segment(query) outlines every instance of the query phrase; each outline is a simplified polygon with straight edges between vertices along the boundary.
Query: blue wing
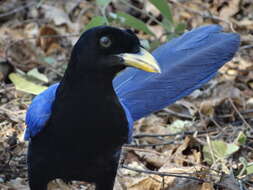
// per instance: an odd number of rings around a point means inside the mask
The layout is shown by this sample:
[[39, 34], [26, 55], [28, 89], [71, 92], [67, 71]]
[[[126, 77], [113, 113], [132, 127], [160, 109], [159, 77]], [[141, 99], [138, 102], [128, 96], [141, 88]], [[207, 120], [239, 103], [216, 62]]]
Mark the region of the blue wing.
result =
[[[132, 131], [133, 121], [138, 119], [153, 112], [161, 109], [181, 98], [189, 94], [194, 90], [198, 88], [212, 78], [220, 67], [232, 58], [239, 46], [240, 40], [239, 35], [233, 34], [221, 33], [221, 27], [215, 25], [211, 25], [198, 28], [187, 33], [182, 36], [163, 45], [152, 53], [159, 63], [162, 69], [162, 74], [155, 74], [149, 73], [132, 68], [128, 68], [113, 80], [114, 87], [128, 118], [130, 131]], [[25, 134], [25, 140], [27, 140], [35, 135], [42, 130], [50, 116], [51, 112], [51, 107], [55, 97], [55, 93], [58, 86], [58, 83], [49, 88], [39, 95], [35, 97], [27, 111], [26, 120], [27, 128]]]
[[[29, 140], [29, 139], [37, 134], [43, 129], [51, 114], [51, 111], [52, 105], [55, 99], [55, 94], [57, 89], [59, 85], [59, 83], [57, 83], [50, 86], [50, 87], [34, 98], [27, 111], [25, 121], [27, 126], [24, 137], [25, 140]], [[126, 106], [121, 102], [123, 108], [126, 114], [127, 120], [128, 118], [129, 128], [129, 142], [131, 141], [133, 124], [134, 122], [130, 113]]]
[[182, 36], [171, 41], [163, 45], [154, 51], [153, 54], [160, 65], [162, 72], [161, 74], [149, 73], [139, 70], [133, 68], [129, 68], [114, 80], [114, 87], [118, 96], [120, 97], [121, 101], [129, 109], [134, 121], [149, 114], [165, 107], [179, 99], [187, 95], [204, 84], [214, 76], [219, 68], [223, 66], [227, 61], [231, 60], [239, 46], [240, 42], [240, 37], [236, 34], [221, 33], [222, 28], [216, 25], [211, 25], [198, 28], [187, 33]]
[[55, 98], [55, 94], [59, 83], [54, 84], [50, 86], [50, 87], [34, 98], [27, 111], [25, 121], [27, 126], [24, 137], [25, 141], [31, 139], [29, 138], [34, 136], [38, 133], [43, 129], [51, 114], [51, 108]]

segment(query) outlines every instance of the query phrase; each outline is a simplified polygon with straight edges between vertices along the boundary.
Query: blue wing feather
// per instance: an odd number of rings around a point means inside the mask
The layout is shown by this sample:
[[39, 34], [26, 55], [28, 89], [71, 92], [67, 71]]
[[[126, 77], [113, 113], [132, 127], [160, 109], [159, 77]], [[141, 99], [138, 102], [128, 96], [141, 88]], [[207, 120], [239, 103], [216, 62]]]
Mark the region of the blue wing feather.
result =
[[51, 114], [51, 108], [55, 98], [55, 94], [58, 86], [59, 86], [59, 83], [57, 83], [50, 86], [50, 87], [34, 98], [27, 111], [25, 121], [27, 126], [24, 137], [25, 141], [31, 139], [29, 138], [34, 136], [38, 133], [43, 129]]
[[[181, 98], [189, 94], [194, 90], [200, 87], [213, 77], [219, 68], [232, 58], [239, 46], [240, 40], [238, 34], [229, 34], [221, 32], [221, 27], [215, 25], [211, 25], [198, 28], [186, 33], [180, 37], [173, 40], [161, 46], [152, 53], [160, 65], [162, 70], [162, 74], [153, 74], [132, 68], [128, 68], [114, 79], [113, 83], [116, 92], [124, 109], [129, 122], [130, 133], [128, 137], [131, 137], [132, 130], [134, 121], [153, 112], [161, 109]], [[41, 94], [35, 97], [27, 111], [26, 120], [27, 127], [25, 134], [25, 141], [34, 136], [42, 130], [50, 116], [51, 112], [51, 107], [55, 97], [55, 93], [59, 83], [51, 86]]]

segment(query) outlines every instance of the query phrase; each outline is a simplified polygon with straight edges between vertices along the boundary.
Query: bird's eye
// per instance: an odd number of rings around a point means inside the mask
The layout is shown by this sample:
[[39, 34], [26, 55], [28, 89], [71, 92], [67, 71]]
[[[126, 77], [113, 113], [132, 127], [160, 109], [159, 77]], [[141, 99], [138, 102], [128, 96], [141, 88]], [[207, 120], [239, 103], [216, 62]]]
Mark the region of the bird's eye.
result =
[[100, 38], [100, 45], [105, 48], [106, 48], [110, 47], [112, 42], [111, 41], [109, 37], [105, 36], [104, 36]]

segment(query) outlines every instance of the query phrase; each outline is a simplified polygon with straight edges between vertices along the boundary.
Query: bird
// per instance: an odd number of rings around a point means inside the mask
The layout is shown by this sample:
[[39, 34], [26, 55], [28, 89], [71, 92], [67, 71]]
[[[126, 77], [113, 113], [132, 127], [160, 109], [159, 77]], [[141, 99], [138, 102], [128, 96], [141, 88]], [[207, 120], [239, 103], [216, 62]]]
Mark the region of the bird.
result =
[[[91, 29], [83, 34], [73, 49], [68, 67], [61, 82], [52, 85], [46, 90], [34, 98], [27, 111], [26, 118], [26, 129], [24, 137], [29, 142], [28, 155], [28, 169], [29, 185], [32, 190], [46, 190], [48, 182], [58, 177], [65, 181], [78, 180], [96, 183], [96, 190], [112, 190], [115, 178], [122, 144], [131, 142], [134, 121], [146, 116], [167, 106], [190, 93], [209, 81], [225, 63], [232, 59], [240, 44], [240, 36], [235, 33], [224, 33], [220, 25], [207, 25], [192, 30], [162, 45], [152, 52], [152, 56], [143, 50], [138, 39], [131, 30], [122, 30], [106, 26]], [[113, 67], [107, 67], [112, 60], [106, 60], [96, 52], [99, 48], [94, 47], [98, 37], [105, 46], [111, 46], [115, 41], [116, 45], [112, 55], [118, 54], [121, 58], [125, 52], [125, 57], [132, 65], [115, 67], [113, 59]], [[107, 29], [111, 30], [109, 36], [114, 36], [114, 30], [118, 31], [117, 40], [103, 39], [97, 33]], [[114, 100], [118, 100], [115, 107], [105, 104], [111, 97], [113, 91]], [[133, 65], [132, 58], [142, 55], [142, 64]], [[96, 72], [111, 72], [108, 82]], [[151, 63], [151, 67], [145, 68], [143, 55]], [[125, 41], [121, 36], [127, 34], [131, 39]], [[85, 77], [90, 77], [96, 77], [92, 80], [84, 82]], [[104, 89], [105, 81], [113, 85]], [[134, 44], [130, 49], [125, 43], [130, 43]], [[105, 125], [114, 121], [114, 127]], [[130, 55], [128, 51], [136, 53]], [[94, 33], [98, 35], [87, 35]], [[96, 70], [92, 68], [96, 65]], [[117, 120], [113, 115], [117, 115]], [[105, 95], [108, 92], [110, 96]]]
[[121, 71], [130, 66], [150, 72], [161, 73], [159, 65], [150, 53], [141, 47], [140, 41], [132, 31], [128, 30], [124, 30], [108, 26], [101, 26], [88, 30], [82, 34], [72, 51], [69, 63], [64, 75], [57, 89], [52, 107], [52, 112], [42, 131], [35, 136], [31, 138], [28, 148], [28, 171], [30, 188], [33, 190], [45, 190], [49, 181], [60, 178], [66, 181], [78, 180], [82, 181], [95, 182], [97, 190], [112, 190], [116, 173], [122, 145], [128, 142], [129, 131], [127, 115], [116, 94], [113, 87], [113, 78]]

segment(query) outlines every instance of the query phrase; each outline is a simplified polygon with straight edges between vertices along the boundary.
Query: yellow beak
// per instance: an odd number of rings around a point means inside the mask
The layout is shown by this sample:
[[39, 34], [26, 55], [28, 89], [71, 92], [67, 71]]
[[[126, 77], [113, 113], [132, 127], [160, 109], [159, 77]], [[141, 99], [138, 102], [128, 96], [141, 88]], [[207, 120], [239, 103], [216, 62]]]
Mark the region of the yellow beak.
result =
[[145, 71], [150, 72], [161, 73], [161, 70], [157, 62], [153, 56], [147, 51], [141, 47], [140, 52], [139, 52], [135, 54], [133, 53], [124, 53], [117, 56], [119, 56], [123, 58], [124, 62], [125, 65], [134, 67]]

